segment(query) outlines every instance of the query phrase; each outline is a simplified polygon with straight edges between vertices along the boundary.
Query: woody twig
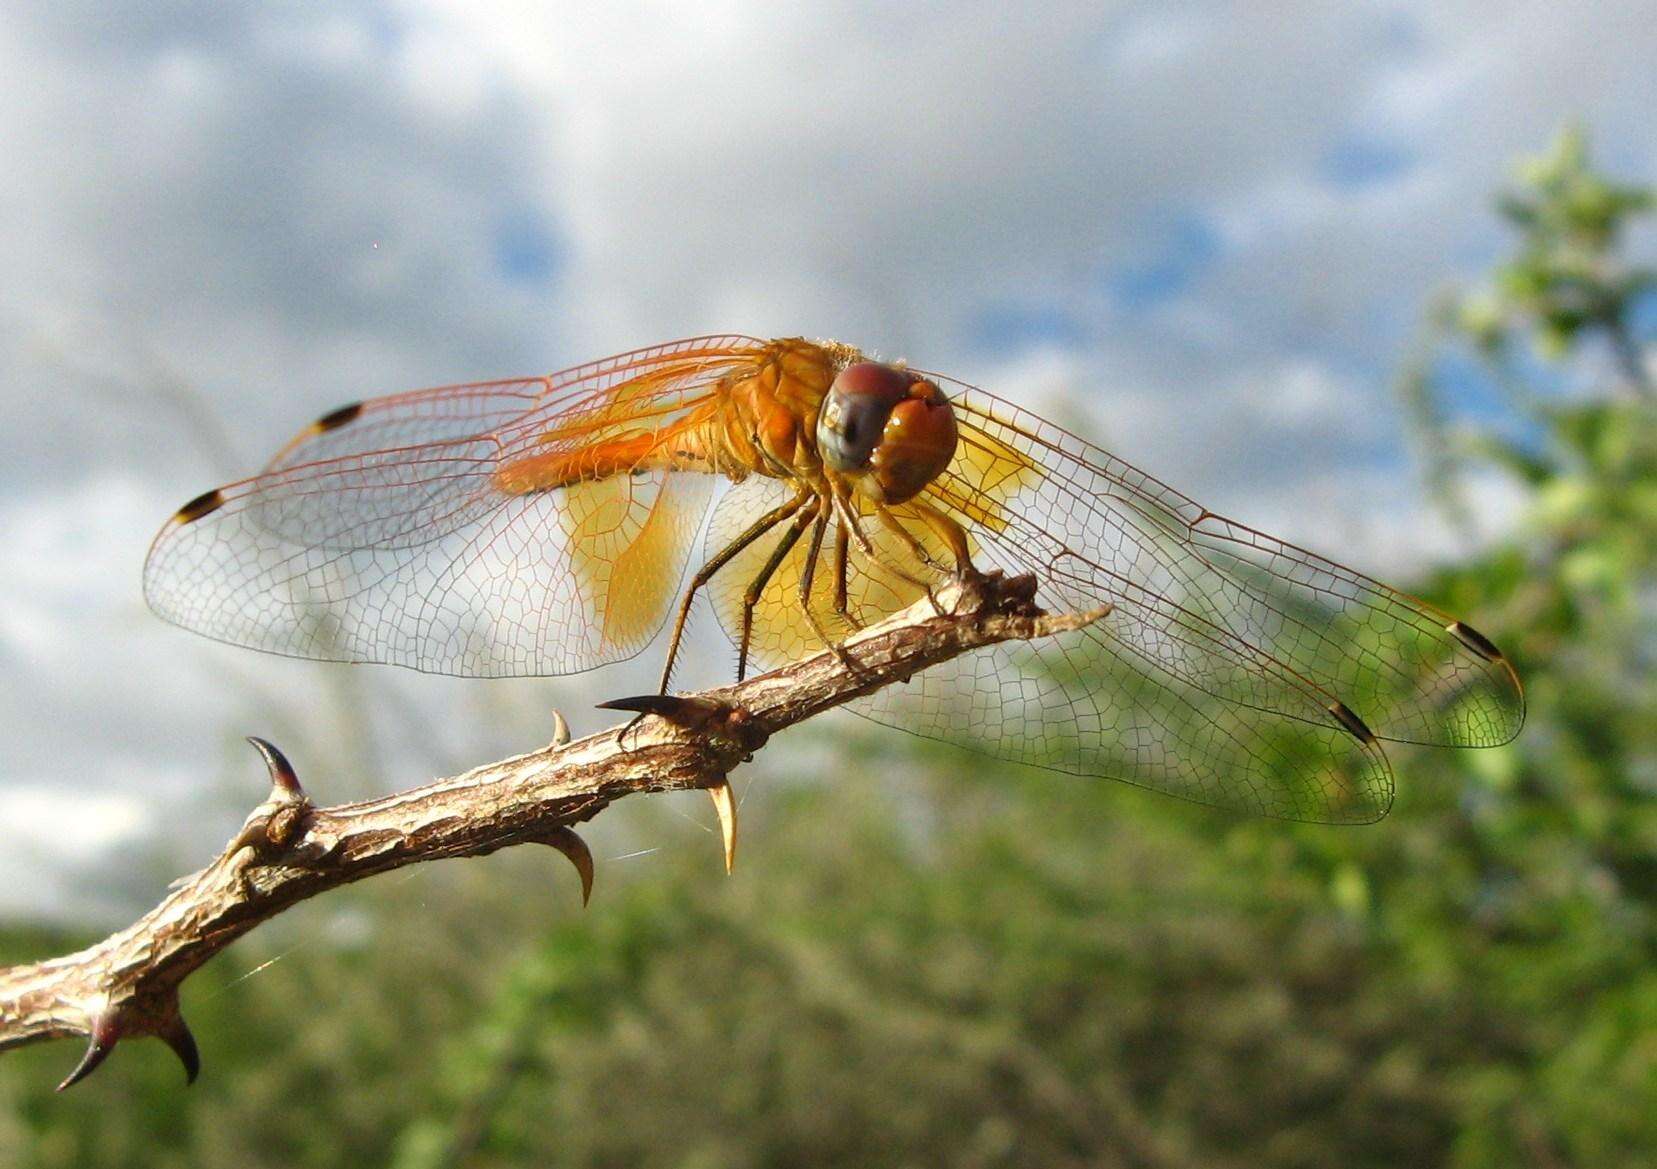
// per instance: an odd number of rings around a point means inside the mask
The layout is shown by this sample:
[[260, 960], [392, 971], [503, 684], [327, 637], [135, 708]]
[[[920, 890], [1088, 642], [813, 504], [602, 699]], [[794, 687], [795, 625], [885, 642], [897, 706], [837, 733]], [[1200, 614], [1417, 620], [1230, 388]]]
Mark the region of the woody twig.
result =
[[154, 1035], [172, 1047], [192, 1082], [200, 1069], [198, 1047], [181, 1011], [180, 988], [189, 975], [241, 936], [298, 902], [340, 886], [411, 864], [443, 858], [485, 855], [512, 845], [539, 842], [569, 857], [580, 877], [584, 902], [593, 888], [593, 858], [574, 828], [626, 795], [700, 788], [711, 792], [722, 825], [726, 868], [734, 862], [738, 822], [727, 776], [778, 731], [960, 654], [998, 642], [1046, 637], [1081, 628], [1109, 610], [1049, 616], [1034, 606], [1034, 579], [992, 576], [954, 586], [856, 635], [843, 645], [745, 682], [691, 694], [626, 699], [605, 705], [644, 716], [622, 734], [612, 729], [570, 743], [567, 725], [555, 713], [553, 742], [537, 750], [375, 800], [332, 806], [317, 806], [277, 747], [253, 738], [269, 770], [271, 789], [219, 855], [206, 867], [179, 880], [159, 905], [130, 926], [75, 954], [0, 970], [0, 1050], [54, 1037], [85, 1036], [87, 1049], [60, 1089], [84, 1080], [123, 1040]]

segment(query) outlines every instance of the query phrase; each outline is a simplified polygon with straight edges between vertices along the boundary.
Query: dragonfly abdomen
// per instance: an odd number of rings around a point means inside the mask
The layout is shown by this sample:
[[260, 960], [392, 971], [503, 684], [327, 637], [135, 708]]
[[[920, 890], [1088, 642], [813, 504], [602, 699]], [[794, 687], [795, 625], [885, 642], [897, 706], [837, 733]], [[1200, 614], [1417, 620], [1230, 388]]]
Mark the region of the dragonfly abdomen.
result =
[[[552, 491], [620, 475], [662, 470], [714, 472], [738, 482], [753, 473], [775, 478], [814, 479], [820, 476], [821, 463], [814, 439], [817, 412], [829, 384], [848, 356], [840, 349], [798, 339], [772, 341], [756, 354], [751, 364], [707, 387], [703, 397], [680, 402], [683, 413], [653, 428], [624, 427], [626, 416], [612, 407], [601, 408], [592, 418], [569, 420], [547, 436], [548, 449], [510, 459], [494, 472], [494, 486], [510, 495], [524, 495]], [[629, 401], [629, 384], [612, 390], [617, 402]], [[659, 379], [658, 370], [644, 376]]]
[[495, 487], [509, 495], [525, 495], [567, 488], [581, 483], [658, 470], [719, 471], [713, 412], [703, 408], [657, 431], [635, 432], [596, 441], [573, 449], [549, 451], [507, 461], [493, 475]]

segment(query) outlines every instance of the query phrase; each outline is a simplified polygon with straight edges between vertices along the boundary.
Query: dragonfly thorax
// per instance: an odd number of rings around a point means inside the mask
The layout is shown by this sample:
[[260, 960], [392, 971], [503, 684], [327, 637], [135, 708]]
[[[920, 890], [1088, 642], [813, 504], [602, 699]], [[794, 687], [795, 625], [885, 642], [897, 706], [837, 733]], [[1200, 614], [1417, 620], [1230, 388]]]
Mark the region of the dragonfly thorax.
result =
[[846, 478], [859, 493], [882, 503], [901, 503], [915, 496], [946, 468], [954, 455], [958, 437], [953, 408], [937, 384], [901, 367], [865, 361], [849, 365], [836, 376], [819, 410], [815, 437], [819, 453], [827, 469]]

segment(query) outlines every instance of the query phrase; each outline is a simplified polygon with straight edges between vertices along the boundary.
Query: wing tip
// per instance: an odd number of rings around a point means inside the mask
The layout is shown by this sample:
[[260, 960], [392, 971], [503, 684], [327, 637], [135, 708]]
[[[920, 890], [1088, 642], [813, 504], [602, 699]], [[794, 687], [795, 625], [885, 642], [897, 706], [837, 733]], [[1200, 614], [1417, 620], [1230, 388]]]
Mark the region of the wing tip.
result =
[[1512, 692], [1512, 706], [1511, 717], [1504, 720], [1492, 739], [1472, 744], [1478, 746], [1499, 746], [1512, 741], [1522, 730], [1526, 717], [1526, 700], [1522, 681], [1511, 661], [1493, 641], [1473, 627], [1459, 620], [1452, 620], [1444, 626], [1446, 632], [1478, 658], [1499, 668], [1505, 675]]
[[172, 518], [173, 524], [182, 525], [194, 522], [217, 510], [224, 505], [226, 499], [221, 488], [214, 488], [199, 495], [188, 501], [175, 512]]
[[1337, 700], [1330, 703], [1326, 708], [1337, 723], [1366, 746], [1374, 746], [1377, 742], [1377, 737], [1367, 724], [1349, 707], [1343, 702]]
[[1504, 654], [1491, 640], [1474, 628], [1459, 620], [1452, 620], [1445, 627], [1446, 632], [1455, 638], [1464, 646], [1481, 658], [1494, 663], [1505, 663], [1506, 659]]
[[343, 427], [356, 419], [363, 411], [365, 405], [361, 400], [337, 408], [316, 419], [307, 430], [308, 435], [319, 435]]

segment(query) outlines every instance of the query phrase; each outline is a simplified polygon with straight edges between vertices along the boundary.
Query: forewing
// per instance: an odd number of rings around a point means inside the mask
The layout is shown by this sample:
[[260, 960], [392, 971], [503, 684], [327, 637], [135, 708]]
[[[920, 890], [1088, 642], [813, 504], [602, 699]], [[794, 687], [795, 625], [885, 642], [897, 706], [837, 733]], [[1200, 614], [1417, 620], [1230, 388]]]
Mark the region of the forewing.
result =
[[[1316, 722], [1338, 701], [1381, 740], [1478, 748], [1509, 742], [1523, 725], [1524, 703], [1517, 675], [1498, 649], [1474, 629], [1420, 600], [1331, 561], [1218, 515], [1090, 443], [982, 391], [955, 383], [950, 387], [962, 424], [963, 446], [1004, 450], [1033, 469], [1014, 491], [994, 498], [980, 524], [1009, 566], [1038, 574], [1052, 604], [1112, 602], [1135, 619], [1123, 636], [1142, 658], [1155, 660], [1199, 689], [1244, 707]], [[984, 496], [982, 473], [960, 458], [938, 483], [939, 493], [969, 517]]]
[[[1322, 722], [1286, 718], [1220, 701], [1169, 668], [1170, 648], [1148, 658], [1141, 648], [1148, 636], [1129, 625], [1136, 617], [1118, 612], [1084, 630], [1030, 643], [1003, 643], [949, 660], [855, 702], [851, 708], [881, 723], [1014, 761], [1066, 772], [1113, 778], [1197, 802], [1286, 819], [1362, 823], [1384, 816], [1392, 795], [1392, 776], [1379, 745], [1339, 724], [1325, 710]], [[849, 546], [845, 615], [835, 605], [837, 567], [831, 539], [819, 551], [809, 603], [820, 624], [832, 639], [872, 623], [925, 596], [914, 576], [942, 583], [942, 573], [918, 561], [895, 536], [870, 525], [873, 559]], [[757, 665], [778, 665], [823, 648], [801, 608], [800, 585], [810, 546], [803, 538], [781, 563], [753, 609], [751, 654]], [[787, 492], [776, 481], [751, 479], [731, 491], [715, 509], [707, 541], [710, 555]], [[715, 610], [734, 641], [741, 631], [745, 592], [781, 535], [761, 541], [733, 561], [713, 584]], [[975, 561], [983, 568], [1030, 571], [1008, 551], [1010, 534], [969, 528]], [[947, 563], [944, 550], [907, 508], [898, 508], [898, 516], [938, 563]], [[1014, 475], [977, 500], [982, 508], [1029, 477]], [[1014, 469], [1005, 462], [979, 459], [981, 483]], [[1180, 652], [1194, 660], [1206, 657], [1203, 642], [1187, 635]], [[1079, 594], [1050, 606], [1084, 607]]]
[[751, 363], [761, 343], [745, 337], [699, 338], [626, 354], [543, 378], [453, 386], [372, 400], [325, 415], [287, 446], [262, 474], [203, 495], [181, 509], [156, 537], [145, 566], [145, 596], [160, 615], [210, 637], [267, 651], [319, 659], [394, 663], [432, 672], [479, 676], [568, 673], [633, 655], [657, 632], [674, 598], [712, 487], [712, 475], [649, 468], [534, 494], [509, 494], [497, 486], [496, 471], [526, 456], [573, 451], [665, 426], [706, 401], [720, 378]]
[[[1379, 818], [1389, 806], [1393, 784], [1378, 738], [1452, 746], [1494, 746], [1516, 735], [1525, 711], [1517, 677], [1499, 650], [1475, 630], [1427, 604], [1340, 565], [1215, 514], [1108, 453], [983, 391], [940, 377], [956, 406], [961, 437], [956, 459], [922, 497], [965, 527], [977, 567], [1037, 576], [1039, 601], [1051, 609], [1084, 610], [1109, 602], [1111, 614], [1083, 631], [1035, 643], [1000, 645], [941, 664], [861, 702], [863, 712], [882, 722], [1026, 763], [1124, 780], [1208, 804], [1299, 820], [1358, 822]], [[872, 560], [850, 547], [844, 615], [832, 603], [836, 570], [829, 547], [820, 552], [811, 604], [820, 624], [835, 637], [878, 620], [924, 594], [909, 577], [940, 577], [893, 538], [870, 528], [877, 551]], [[807, 546], [802, 542], [780, 568], [753, 611], [755, 662], [781, 662], [819, 648], [797, 595]], [[741, 588], [763, 557], [759, 546], [737, 562], [716, 598], [728, 631], [740, 628]], [[712, 540], [731, 530], [739, 510], [762, 505], [737, 496], [715, 512]], [[948, 559], [924, 526], [910, 519], [909, 530], [940, 564]]]

